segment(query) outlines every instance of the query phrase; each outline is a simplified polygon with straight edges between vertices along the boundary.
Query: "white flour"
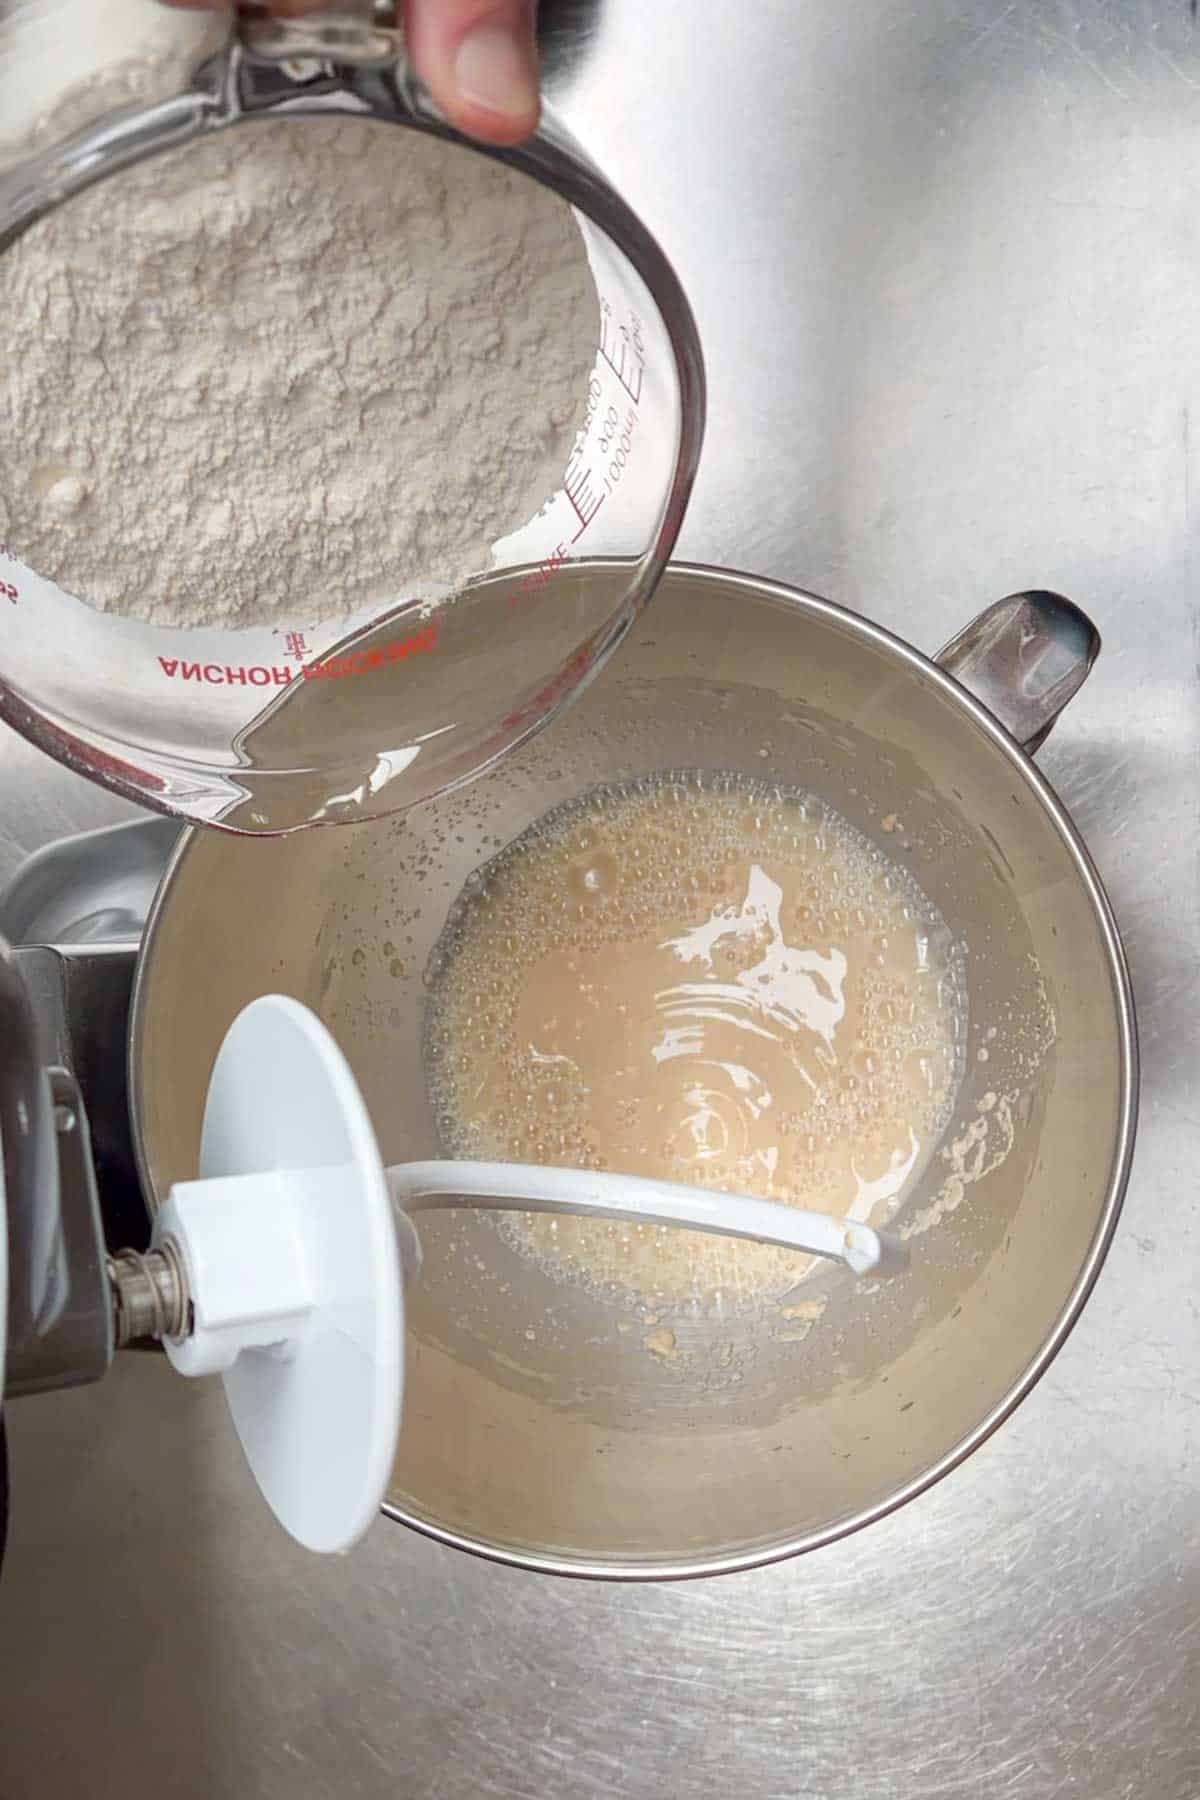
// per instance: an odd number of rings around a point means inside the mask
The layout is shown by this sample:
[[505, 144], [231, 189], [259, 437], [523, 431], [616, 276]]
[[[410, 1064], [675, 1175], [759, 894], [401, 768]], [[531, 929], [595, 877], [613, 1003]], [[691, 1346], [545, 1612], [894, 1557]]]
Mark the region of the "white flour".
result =
[[472, 154], [405, 131], [361, 121], [309, 121], [244, 127], [105, 183], [33, 228], [0, 263], [0, 347], [9, 401], [0, 449], [0, 535], [23, 561], [95, 607], [169, 626], [305, 624], [399, 601], [428, 582], [454, 586], [490, 565], [490, 545], [529, 520], [559, 487], [580, 421], [598, 335], [598, 300], [579, 231], [567, 206], [528, 180]]

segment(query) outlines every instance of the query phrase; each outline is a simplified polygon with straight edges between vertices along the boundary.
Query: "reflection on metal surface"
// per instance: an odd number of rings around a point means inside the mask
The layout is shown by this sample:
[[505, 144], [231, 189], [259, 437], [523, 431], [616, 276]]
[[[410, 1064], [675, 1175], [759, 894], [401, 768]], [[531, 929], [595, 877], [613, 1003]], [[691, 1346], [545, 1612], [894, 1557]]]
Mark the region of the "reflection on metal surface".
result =
[[63, 1241], [63, 1222], [55, 1205], [42, 1205], [42, 1195], [55, 1192], [58, 1159], [51, 1089], [38, 1047], [37, 1026], [21, 970], [7, 943], [0, 938], [0, 1179], [0, 1199], [7, 1209], [6, 1306], [6, 1385], [19, 1392], [43, 1385], [43, 1347], [61, 1321], [69, 1302], [68, 1264]]
[[14, 946], [56, 944], [83, 945], [137, 944], [164, 867], [181, 828], [172, 821], [154, 817], [54, 842], [29, 858], [6, 888], [0, 889], [0, 931]]
[[16, 959], [34, 1005], [43, 1067], [68, 1069], [84, 1095], [90, 1123], [88, 1156], [110, 1244], [144, 1246], [149, 1231], [136, 1172], [129, 1130], [126, 1085], [127, 1024], [135, 956], [135, 946], [108, 945], [92, 947], [67, 943], [58, 948], [28, 947], [15, 951]]
[[[1086, 1314], [1050, 1373], [1012, 1421], [950, 1481], [869, 1531], [798, 1562], [702, 1585], [613, 1590], [507, 1572], [383, 1526], [344, 1564], [314, 1569], [273, 1536], [228, 1437], [220, 1394], [177, 1393], [154, 1358], [120, 1360], [104, 1387], [11, 1409], [21, 1480], [0, 1601], [0, 1790], [117, 1800], [135, 1783], [171, 1800], [315, 1800], [350, 1788], [365, 1800], [620, 1800], [819, 1796], [821, 1800], [1194, 1800], [1199, 1790], [1200, 1322], [1194, 1309], [1200, 1221], [1193, 1199], [1199, 955], [1195, 524], [1199, 401], [1195, 333], [1200, 37], [1186, 0], [923, 0], [919, 6], [609, 0], [559, 102], [672, 255], [697, 310], [713, 385], [709, 444], [681, 552], [810, 584], [931, 648], [990, 597], [1041, 580], [1080, 599], [1104, 631], [1105, 654], [1040, 759], [1098, 862], [1121, 922], [1139, 1003], [1145, 1083], [1138, 1155], [1120, 1233]], [[0, 740], [0, 877], [49, 838], [126, 815], [11, 736]], [[850, 1738], [834, 1695], [870, 1692], [873, 1729]], [[155, 1478], [133, 1483], [151, 1433]]]

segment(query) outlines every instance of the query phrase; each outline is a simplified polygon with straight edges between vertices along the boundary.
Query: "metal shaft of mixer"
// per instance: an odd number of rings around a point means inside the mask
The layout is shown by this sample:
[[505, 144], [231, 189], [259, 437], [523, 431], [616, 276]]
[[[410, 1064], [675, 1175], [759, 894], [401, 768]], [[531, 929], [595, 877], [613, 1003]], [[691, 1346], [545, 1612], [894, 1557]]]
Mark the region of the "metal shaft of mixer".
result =
[[172, 1241], [168, 1238], [163, 1245], [144, 1254], [128, 1249], [107, 1258], [107, 1270], [112, 1295], [115, 1347], [121, 1348], [143, 1339], [181, 1338], [189, 1333], [191, 1322], [191, 1304], [183, 1269]]

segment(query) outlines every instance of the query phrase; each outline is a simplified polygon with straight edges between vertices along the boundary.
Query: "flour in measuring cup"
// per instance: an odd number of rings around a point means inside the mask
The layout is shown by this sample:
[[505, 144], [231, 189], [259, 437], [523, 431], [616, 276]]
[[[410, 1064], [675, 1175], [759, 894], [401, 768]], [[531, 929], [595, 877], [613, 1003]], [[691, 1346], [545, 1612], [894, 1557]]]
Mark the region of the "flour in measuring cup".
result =
[[433, 584], [452, 589], [490, 566], [492, 544], [531, 519], [559, 487], [579, 428], [598, 336], [598, 298], [579, 229], [567, 205], [532, 182], [475, 154], [411, 132], [355, 120], [303, 120], [229, 131], [106, 182], [33, 227], [0, 262], [0, 349], [7, 385], [7, 428], [0, 445], [0, 535], [21, 560], [98, 609], [173, 627], [308, 624], [394, 604]]

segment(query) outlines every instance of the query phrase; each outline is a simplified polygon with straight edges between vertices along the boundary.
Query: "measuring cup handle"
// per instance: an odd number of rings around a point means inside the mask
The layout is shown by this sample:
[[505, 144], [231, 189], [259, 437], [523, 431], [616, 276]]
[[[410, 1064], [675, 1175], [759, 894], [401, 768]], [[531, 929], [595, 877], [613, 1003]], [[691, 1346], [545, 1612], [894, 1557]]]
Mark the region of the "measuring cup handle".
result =
[[327, 8], [295, 16], [280, 16], [261, 0], [236, 0], [236, 32], [244, 52], [255, 61], [277, 63], [314, 59], [347, 67], [376, 67], [393, 63], [402, 52], [403, 42], [396, 6], [388, 0], [338, 0]]
[[944, 647], [934, 660], [986, 706], [1028, 753], [1033, 754], [1046, 739], [1059, 715], [1086, 680], [1101, 648], [1100, 633], [1087, 615], [1070, 600], [1047, 590], [1032, 590], [1007, 597], [983, 611]]

